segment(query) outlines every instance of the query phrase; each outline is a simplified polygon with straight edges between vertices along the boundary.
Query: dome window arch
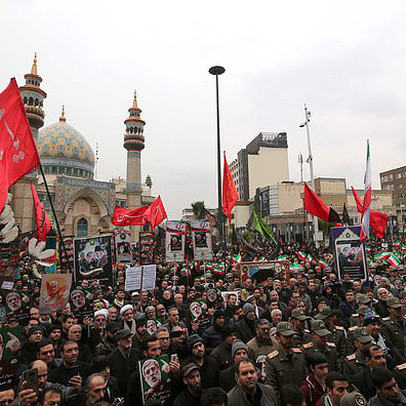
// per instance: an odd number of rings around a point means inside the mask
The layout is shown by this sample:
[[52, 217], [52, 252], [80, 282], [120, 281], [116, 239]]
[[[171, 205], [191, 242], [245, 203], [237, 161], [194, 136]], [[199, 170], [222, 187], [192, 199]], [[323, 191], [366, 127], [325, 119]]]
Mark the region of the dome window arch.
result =
[[77, 238], [86, 238], [88, 235], [88, 223], [87, 219], [86, 219], [82, 217], [82, 218], [79, 219], [77, 223], [77, 230], [76, 234]]

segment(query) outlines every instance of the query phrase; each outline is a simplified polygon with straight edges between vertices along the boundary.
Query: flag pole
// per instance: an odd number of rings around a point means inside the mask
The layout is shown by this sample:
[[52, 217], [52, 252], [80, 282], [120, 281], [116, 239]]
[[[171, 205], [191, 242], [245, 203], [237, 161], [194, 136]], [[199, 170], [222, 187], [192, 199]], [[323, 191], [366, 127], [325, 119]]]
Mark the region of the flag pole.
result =
[[56, 224], [59, 238], [62, 245], [63, 251], [67, 264], [70, 273], [72, 273], [71, 265], [70, 265], [64, 241], [62, 237], [62, 235], [60, 227], [55, 210], [53, 204], [50, 194], [49, 189], [44, 173], [42, 166], [40, 162], [39, 166], [42, 177], [46, 190], [46, 191], [51, 208], [53, 214], [54, 220]]

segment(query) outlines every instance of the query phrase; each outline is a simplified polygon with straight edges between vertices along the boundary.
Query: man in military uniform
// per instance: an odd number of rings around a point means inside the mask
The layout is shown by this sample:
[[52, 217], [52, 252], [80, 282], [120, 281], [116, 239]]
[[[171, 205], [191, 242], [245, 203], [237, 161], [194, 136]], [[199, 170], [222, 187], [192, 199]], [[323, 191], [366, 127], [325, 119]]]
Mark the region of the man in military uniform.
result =
[[345, 351], [346, 351], [346, 333], [344, 327], [340, 326], [334, 325], [332, 317], [332, 311], [329, 306], [325, 306], [320, 309], [318, 314], [315, 317], [316, 320], [321, 320], [325, 322], [326, 328], [332, 333], [327, 338], [328, 342], [333, 342], [336, 346], [337, 352], [339, 356], [343, 356], [347, 355]]
[[266, 369], [267, 383], [273, 387], [278, 396], [283, 385], [290, 383], [300, 386], [307, 374], [305, 358], [301, 349], [299, 348], [292, 348], [292, 339], [296, 332], [295, 331], [289, 322], [280, 322], [277, 326], [276, 338], [279, 344], [279, 349], [268, 354], [266, 361]]
[[351, 377], [355, 375], [361, 371], [366, 365], [364, 356], [364, 352], [365, 348], [371, 344], [372, 338], [364, 327], [357, 327], [353, 332], [353, 342], [356, 349], [356, 352], [350, 355], [346, 356], [343, 362], [342, 369], [344, 376]]
[[327, 337], [331, 334], [327, 328], [322, 320], [311, 320], [312, 341], [303, 345], [304, 352], [305, 356], [306, 356], [314, 352], [318, 352], [323, 354], [327, 358], [328, 368], [329, 372], [338, 370], [336, 344], [327, 341]]
[[305, 343], [311, 341], [312, 337], [310, 331], [306, 329], [306, 321], [310, 319], [310, 317], [306, 315], [303, 309], [293, 309], [291, 315], [291, 319], [290, 321], [296, 333], [292, 339], [292, 347], [301, 347]]
[[397, 357], [403, 362], [405, 362], [404, 351], [404, 339], [406, 332], [406, 325], [404, 317], [402, 315], [402, 305], [399, 299], [400, 298], [392, 297], [387, 300], [387, 304], [390, 314], [389, 318], [383, 318], [382, 334], [393, 344], [393, 349], [396, 353]]

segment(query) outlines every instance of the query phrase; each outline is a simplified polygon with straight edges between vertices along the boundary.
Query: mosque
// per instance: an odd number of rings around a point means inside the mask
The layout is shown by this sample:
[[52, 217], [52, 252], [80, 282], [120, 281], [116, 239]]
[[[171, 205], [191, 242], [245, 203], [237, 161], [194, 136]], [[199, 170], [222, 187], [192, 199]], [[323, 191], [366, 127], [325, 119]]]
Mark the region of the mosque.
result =
[[[115, 227], [110, 220], [116, 205], [131, 209], [152, 203], [155, 199], [151, 195], [152, 180], [148, 175], [145, 182], [141, 184], [141, 151], [145, 148], [144, 129], [145, 123], [141, 118], [141, 110], [138, 106], [135, 92], [133, 103], [129, 110], [129, 116], [125, 121], [124, 147], [127, 151], [127, 162], [126, 179], [116, 178], [109, 181], [100, 181], [95, 179], [95, 169], [96, 159], [94, 151], [84, 136], [68, 122], [63, 106], [59, 121], [40, 130], [44, 124], [44, 115], [43, 102], [47, 95], [40, 86], [42, 81], [37, 71], [37, 60], [36, 55], [30, 73], [25, 75], [26, 84], [20, 90], [30, 125], [37, 147], [50, 194], [63, 236], [85, 237], [97, 235], [114, 231]], [[39, 171], [26, 176], [10, 188], [13, 195], [12, 206], [22, 233], [34, 230], [35, 224], [32, 195], [30, 187], [30, 181], [35, 185], [39, 197], [52, 221], [52, 212], [42, 177]], [[135, 239], [139, 231], [133, 226], [132, 234]]]

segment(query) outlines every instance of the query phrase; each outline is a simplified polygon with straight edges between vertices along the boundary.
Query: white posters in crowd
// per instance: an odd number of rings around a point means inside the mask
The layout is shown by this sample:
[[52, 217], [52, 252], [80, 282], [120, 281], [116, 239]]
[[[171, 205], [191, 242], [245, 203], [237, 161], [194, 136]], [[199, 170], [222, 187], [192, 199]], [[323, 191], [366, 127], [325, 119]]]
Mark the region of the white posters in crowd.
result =
[[152, 265], [147, 265], [135, 267], [127, 267], [126, 272], [125, 287], [125, 291], [135, 291], [139, 290], [146, 291], [155, 289], [156, 279], [156, 264]]
[[64, 308], [69, 300], [72, 281], [72, 274], [46, 274], [42, 276], [39, 309], [42, 314], [51, 314], [53, 310], [60, 311]]
[[224, 302], [225, 304], [228, 300], [230, 295], [234, 295], [236, 298], [236, 305], [239, 305], [239, 297], [240, 299], [239, 292], [237, 291], [227, 291], [225, 292], [221, 292], [221, 295]]
[[187, 223], [183, 221], [173, 220], [168, 220], [166, 223], [166, 262], [184, 262], [185, 258], [185, 243], [187, 228]]
[[121, 264], [122, 263], [132, 263], [131, 237], [131, 233], [126, 230], [122, 230], [115, 235], [116, 262]]
[[213, 256], [212, 251], [212, 245], [210, 223], [210, 219], [201, 219], [199, 220], [194, 220], [190, 221], [192, 236], [193, 247], [194, 255], [194, 260], [212, 260]]

